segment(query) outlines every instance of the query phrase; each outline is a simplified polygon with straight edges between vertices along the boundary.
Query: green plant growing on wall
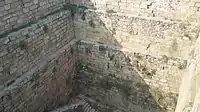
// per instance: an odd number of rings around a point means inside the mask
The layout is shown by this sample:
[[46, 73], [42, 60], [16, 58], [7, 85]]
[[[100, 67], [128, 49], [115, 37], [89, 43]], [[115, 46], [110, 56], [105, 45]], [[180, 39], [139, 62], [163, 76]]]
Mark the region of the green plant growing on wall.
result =
[[79, 74], [80, 71], [82, 71], [83, 65], [79, 62], [77, 62], [76, 65], [76, 70]]
[[88, 21], [90, 27], [95, 28], [96, 26], [93, 20], [91, 19], [92, 20]]
[[49, 28], [48, 27], [45, 23], [43, 26], [43, 29], [46, 34], [47, 33]]
[[23, 40], [19, 42], [18, 47], [22, 50], [28, 49], [26, 48], [28, 47], [27, 43]]
[[77, 62], [76, 65], [76, 71], [79, 73], [83, 71], [93, 71], [87, 66], [89, 65], [85, 64], [84, 65], [80, 63], [82, 62]]

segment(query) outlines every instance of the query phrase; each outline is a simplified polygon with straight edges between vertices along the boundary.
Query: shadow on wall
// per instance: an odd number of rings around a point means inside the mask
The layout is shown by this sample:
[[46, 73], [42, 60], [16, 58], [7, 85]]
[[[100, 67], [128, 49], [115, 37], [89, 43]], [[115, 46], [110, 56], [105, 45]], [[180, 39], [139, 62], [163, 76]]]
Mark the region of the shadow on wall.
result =
[[[88, 6], [80, 5], [80, 7], [84, 7], [89, 10], [87, 10], [79, 8], [80, 9], [74, 18], [75, 26], [75, 35], [78, 39], [82, 40], [86, 40], [99, 43], [100, 44], [105, 44], [117, 46], [117, 47], [122, 48], [121, 44], [115, 39], [116, 37], [115, 38], [116, 33], [117, 33], [115, 28], [113, 27], [116, 27], [116, 24], [111, 24], [114, 22], [108, 21], [106, 22], [108, 23], [104, 23], [107, 21], [102, 20], [107, 18], [100, 17], [99, 13], [96, 12], [96, 8], [91, 6], [90, 7]], [[110, 13], [112, 13], [111, 11]], [[113, 21], [115, 21], [114, 19]]]
[[[76, 78], [78, 85], [78, 91], [83, 94], [96, 100], [98, 105], [102, 104], [104, 107], [95, 106], [105, 112], [107, 111], [112, 112], [120, 111], [135, 112], [162, 112], [167, 111], [168, 106], [174, 104], [170, 104], [170, 102], [164, 101], [164, 97], [162, 92], [158, 89], [153, 89], [145, 82], [143, 77], [139, 74], [137, 70], [141, 70], [141, 72], [151, 79], [152, 75], [157, 71], [150, 70], [139, 64], [137, 60], [143, 60], [144, 57], [147, 57], [136, 53], [132, 54], [132, 57], [127, 56], [127, 53], [121, 51], [122, 46], [120, 41], [116, 39], [115, 35], [118, 33], [115, 28], [116, 24], [111, 24], [114, 22], [104, 21], [105, 17], [111, 17], [113, 13], [117, 13], [112, 10], [107, 10], [106, 13], [110, 16], [100, 16], [95, 7], [92, 2], [88, 1], [75, 0], [73, 4], [80, 4], [78, 12], [71, 15], [74, 16], [75, 32], [76, 38], [82, 40], [76, 44], [78, 44], [78, 55], [77, 70], [78, 74]], [[135, 63], [130, 62], [133, 59]], [[114, 20], [110, 19], [110, 21], [118, 21]], [[176, 101], [173, 102], [176, 104]]]

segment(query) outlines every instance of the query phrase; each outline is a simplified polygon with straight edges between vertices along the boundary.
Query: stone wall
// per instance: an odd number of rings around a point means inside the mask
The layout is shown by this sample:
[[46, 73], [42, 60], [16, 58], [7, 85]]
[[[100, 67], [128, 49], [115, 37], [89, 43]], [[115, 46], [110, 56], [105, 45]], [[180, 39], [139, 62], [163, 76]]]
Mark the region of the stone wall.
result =
[[[164, 91], [169, 91], [175, 93], [179, 92], [178, 91], [180, 81], [180, 76], [183, 71], [186, 67], [187, 62], [179, 59], [177, 58], [168, 58], [164, 56], [159, 58], [152, 57], [151, 55], [140, 54], [140, 53], [129, 51], [125, 51], [115, 47], [116, 46], [112, 46], [104, 44], [100, 44], [92, 42], [86, 41], [82, 41], [78, 46], [78, 56], [79, 60], [83, 65], [87, 65], [88, 67], [94, 71], [96, 71], [102, 73], [110, 73], [118, 75], [121, 77], [128, 78], [135, 74], [132, 74], [129, 70], [132, 66], [141, 76], [145, 81], [146, 79], [147, 84], [151, 84], [153, 86], [158, 87]], [[122, 74], [127, 74], [123, 76]]]
[[[85, 69], [91, 70], [90, 73], [79, 73], [81, 74], [85, 74], [87, 78], [85, 78], [86, 82], [91, 83], [91, 86], [95, 87], [102, 78], [102, 77], [111, 75], [136, 82], [138, 82], [133, 79], [137, 77], [141, 80], [140, 84], [146, 85], [146, 89], [150, 89], [138, 98], [145, 98], [149, 95], [153, 97], [152, 99], [156, 101], [145, 103], [150, 104], [154, 104], [163, 109], [169, 111], [174, 111], [181, 79], [186, 67], [191, 46], [195, 43], [200, 31], [198, 22], [197, 24], [195, 19], [190, 20], [193, 17], [198, 17], [198, 11], [188, 5], [186, 5], [189, 1], [183, 1], [167, 0], [161, 1], [153, 0], [155, 1], [147, 0], [149, 1], [140, 0], [134, 1], [130, 0], [122, 1], [116, 1], [108, 0], [99, 2], [95, 0], [90, 1], [80, 0], [74, 0], [74, 3], [88, 7], [88, 10], [77, 12], [74, 19], [75, 27], [75, 34], [78, 39], [82, 40], [78, 46], [78, 53], [79, 51], [78, 59]], [[133, 84], [131, 85], [137, 88], [138, 84]], [[153, 93], [160, 93], [159, 97]], [[95, 82], [94, 80], [93, 76], [98, 80]], [[196, 16], [187, 17], [192, 14]], [[136, 105], [143, 105], [137, 102]], [[96, 91], [100, 91], [97, 88]], [[156, 111], [155, 109], [150, 111]], [[94, 73], [95, 71], [99, 73]]]
[[23, 74], [28, 71], [39, 62], [46, 58], [47, 56], [52, 54], [56, 51], [58, 50], [71, 41], [74, 37], [74, 33], [72, 25], [73, 25], [69, 11], [61, 11], [61, 12], [53, 14], [53, 15], [47, 17], [47, 18], [40, 20], [35, 24], [31, 24], [31, 25], [16, 32], [14, 32], [3, 38], [1, 38], [0, 53], [0, 75], [0, 85], [6, 86], [10, 84], [12, 82], [18, 77], [19, 77]]
[[[198, 25], [190, 23], [181, 22], [165, 20], [160, 20], [152, 18], [146, 18], [120, 14], [116, 13], [105, 12], [92, 10], [88, 10], [90, 11], [85, 11], [85, 20], [82, 20], [82, 16], [78, 15], [75, 19], [75, 32], [77, 38], [90, 40], [118, 46], [122, 48], [128, 49], [136, 52], [148, 54], [156, 57], [164, 55], [171, 57], [185, 59], [187, 60], [189, 52], [190, 47], [195, 41], [198, 36], [199, 29]], [[95, 28], [91, 27], [90, 23], [91, 21], [95, 24]]]
[[70, 2], [67, 0], [1, 0], [0, 3], [0, 12], [1, 10], [0, 19], [0, 34], [7, 32], [8, 32], [14, 28], [17, 28], [24, 24], [26, 24], [31, 21], [36, 20], [40, 19], [39, 18], [44, 16], [56, 10], [61, 8], [66, 2]]
[[124, 1], [118, 0], [105, 0], [101, 1], [93, 0], [90, 1], [86, 0], [74, 0], [74, 3], [79, 4], [84, 4], [90, 7], [94, 7], [98, 10], [106, 11], [110, 11], [111, 10], [117, 13], [119, 13], [131, 15], [146, 17], [150, 17], [157, 18], [166, 19], [181, 20], [185, 18], [182, 18], [187, 16], [185, 15], [190, 15], [191, 13], [195, 13], [199, 12], [199, 0], [128, 0]]
[[[32, 112], [37, 112], [47, 111], [52, 108], [68, 102], [73, 86], [73, 78], [77, 69], [78, 74], [76, 78], [77, 82], [81, 86], [80, 90], [90, 94], [88, 95], [106, 106], [113, 106], [122, 111], [140, 111], [165, 112], [163, 111], [173, 112], [175, 108], [180, 80], [185, 69], [189, 55], [190, 48], [195, 42], [199, 34], [199, 24], [194, 22], [197, 21], [199, 9], [199, 1], [195, 0], [186, 1], [174, 0], [128, 0], [124, 1], [118, 0], [108, 0], [104, 1], [90, 0], [73, 0], [72, 3], [79, 4], [78, 9], [76, 5], [68, 4], [70, 0], [1, 0], [0, 6], [0, 43], [0, 111], [5, 112], [15, 111]], [[73, 49], [77, 48], [78, 53]], [[81, 40], [76, 43], [76, 39]]]
[[186, 4], [187, 3], [188, 3], [191, 10], [192, 9], [195, 11], [200, 11], [199, 8], [200, 10], [200, 1], [198, 0], [187, 0]]
[[[74, 49], [76, 41], [75, 40], [73, 23], [71, 15], [71, 11], [63, 9], [61, 6], [65, 5], [65, 0], [47, 1], [36, 1], [38, 0], [30, 1], [20, 1], [20, 3], [24, 3], [24, 7], [20, 5], [18, 0], [12, 1], [7, 0], [5, 1], [0, 1], [0, 3], [5, 3], [2, 7], [9, 11], [13, 11], [14, 9], [19, 13], [13, 12], [9, 12], [15, 15], [9, 15], [10, 19], [14, 18], [17, 20], [22, 21], [26, 24], [18, 23], [14, 22], [13, 24], [4, 22], [9, 26], [13, 26], [14, 27], [4, 28], [3, 32], [0, 38], [0, 107], [0, 112], [40, 112], [47, 111], [62, 104], [66, 104], [70, 98], [69, 97], [70, 92], [71, 94], [72, 88], [73, 78], [76, 73], [76, 53]], [[18, 13], [21, 14], [21, 11], [25, 11], [28, 10], [28, 12], [19, 16]], [[20, 10], [16, 10], [14, 5], [19, 6]], [[31, 17], [20, 18], [20, 17], [29, 15], [30, 13]]]
[[[161, 58], [156, 58], [149, 55], [141, 54], [136, 52], [128, 51], [124, 51], [119, 48], [112, 46], [104, 44], [99, 44], [94, 42], [86, 41], [81, 41], [78, 45], [78, 62], [84, 70], [91, 72], [92, 74], [88, 76], [86, 72], [85, 74], [86, 80], [91, 78], [91, 80], [94, 84], [87, 84], [91, 86], [96, 86], [96, 84], [100, 80], [105, 76], [109, 76], [111, 75], [120, 78], [124, 80], [132, 81], [134, 83], [130, 85], [134, 88], [140, 88], [142, 92], [143, 90], [148, 89], [150, 92], [146, 94], [144, 93], [140, 96], [140, 91], [136, 89], [133, 91], [132, 95], [135, 97], [148, 98], [149, 94], [153, 97], [154, 103], [142, 101], [142, 102], [147, 104], [158, 105], [162, 107], [162, 109], [166, 109], [169, 111], [173, 111], [175, 108], [178, 93], [180, 82], [180, 78], [186, 66], [187, 62], [176, 58], [168, 58], [164, 56]], [[145, 88], [140, 87], [140, 85], [145, 85]], [[95, 75], [96, 71], [100, 76]], [[143, 104], [137, 102], [136, 104], [142, 105]], [[139, 96], [133, 94], [134, 93], [138, 94]], [[90, 81], [85, 81], [89, 83]]]
[[18, 78], [10, 85], [6, 88], [0, 92], [0, 99], [1, 97], [0, 106], [0, 111], [3, 112], [43, 112], [60, 105], [66, 104], [69, 99], [69, 94], [71, 93], [72, 89], [72, 78], [74, 77], [75, 71], [75, 64], [74, 55], [72, 51], [72, 47], [73, 43], [70, 43], [64, 47], [53, 54], [47, 57], [39, 63], [28, 72], [23, 74], [24, 75]]

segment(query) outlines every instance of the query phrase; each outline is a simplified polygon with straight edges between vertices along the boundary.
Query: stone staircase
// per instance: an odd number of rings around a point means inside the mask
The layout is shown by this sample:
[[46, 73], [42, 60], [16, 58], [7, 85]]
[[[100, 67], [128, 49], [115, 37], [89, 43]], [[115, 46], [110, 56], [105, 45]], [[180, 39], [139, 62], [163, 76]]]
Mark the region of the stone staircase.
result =
[[74, 102], [72, 104], [61, 107], [58, 108], [52, 111], [49, 112], [99, 112], [91, 106], [85, 99], [84, 101], [84, 96], [83, 95], [79, 95], [78, 98], [71, 102]]

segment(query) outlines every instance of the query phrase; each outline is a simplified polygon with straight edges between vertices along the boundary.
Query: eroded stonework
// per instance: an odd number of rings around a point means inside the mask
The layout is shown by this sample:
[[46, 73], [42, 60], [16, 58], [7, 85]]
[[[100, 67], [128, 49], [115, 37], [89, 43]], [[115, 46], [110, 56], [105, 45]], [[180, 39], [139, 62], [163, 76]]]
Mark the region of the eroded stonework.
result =
[[[181, 80], [186, 70], [190, 70], [187, 61], [192, 54], [191, 49], [199, 38], [199, 16], [200, 1], [196, 0], [128, 0], [124, 1], [118, 0], [50, 0], [1, 0], [0, 3], [0, 98], [0, 112], [44, 112], [52, 110], [52, 112], [62, 111], [87, 112], [174, 112], [176, 107], [179, 91], [181, 84]], [[197, 105], [199, 100], [194, 100]]]

